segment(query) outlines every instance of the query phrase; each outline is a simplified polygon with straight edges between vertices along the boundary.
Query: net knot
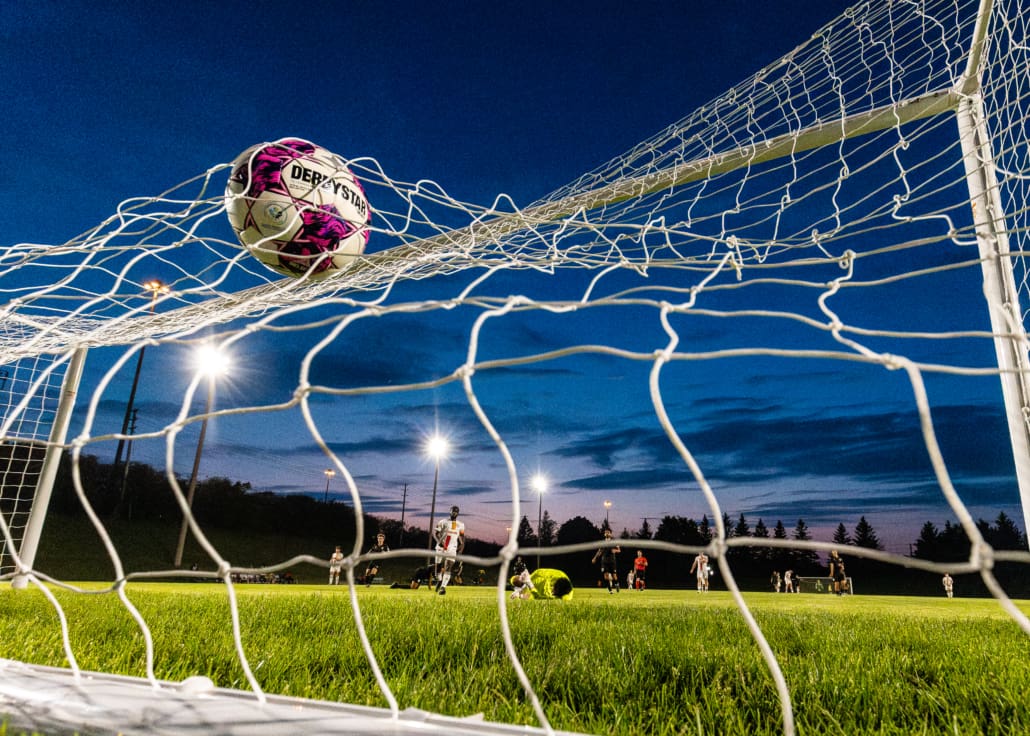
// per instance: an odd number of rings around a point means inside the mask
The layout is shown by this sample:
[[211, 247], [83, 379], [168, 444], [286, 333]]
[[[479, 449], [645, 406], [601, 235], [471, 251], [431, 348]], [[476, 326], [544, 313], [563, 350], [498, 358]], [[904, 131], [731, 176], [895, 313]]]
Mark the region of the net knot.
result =
[[728, 549], [728, 546], [724, 538], [714, 538], [709, 544], [706, 549], [706, 550], [711, 558], [716, 559], [724, 557]]
[[982, 571], [988, 571], [993, 569], [994, 565], [994, 550], [992, 546], [985, 541], [981, 540], [972, 544], [970, 552], [970, 563], [978, 569]]

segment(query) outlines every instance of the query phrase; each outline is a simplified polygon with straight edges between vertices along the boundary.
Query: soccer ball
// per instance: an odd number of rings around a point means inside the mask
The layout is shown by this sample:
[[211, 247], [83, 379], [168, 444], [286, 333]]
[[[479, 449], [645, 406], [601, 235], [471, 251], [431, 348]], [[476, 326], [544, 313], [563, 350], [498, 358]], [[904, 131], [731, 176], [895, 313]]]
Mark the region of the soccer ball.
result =
[[370, 208], [362, 186], [341, 158], [326, 149], [301, 139], [283, 139], [275, 142], [259, 144], [247, 149], [234, 160], [225, 193], [225, 201], [228, 218], [242, 245], [267, 267], [283, 275], [321, 279], [349, 266], [365, 248], [369, 235]]

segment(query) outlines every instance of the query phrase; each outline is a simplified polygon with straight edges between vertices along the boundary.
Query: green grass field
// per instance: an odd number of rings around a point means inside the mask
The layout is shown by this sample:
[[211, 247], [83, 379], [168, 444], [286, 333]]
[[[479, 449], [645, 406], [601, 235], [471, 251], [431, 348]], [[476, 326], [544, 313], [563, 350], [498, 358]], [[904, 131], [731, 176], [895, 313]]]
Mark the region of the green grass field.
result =
[[[746, 599], [776, 654], [790, 688], [798, 734], [1030, 734], [1030, 638], [991, 600], [767, 594], [748, 594]], [[623, 591], [617, 594], [578, 588], [572, 601], [510, 601], [509, 615], [516, 649], [555, 729], [601, 734], [781, 734], [779, 701], [771, 676], [729, 594], [688, 591]], [[538, 725], [508, 660], [498, 622], [495, 588], [452, 587], [447, 595], [376, 586], [357, 589], [366, 629], [386, 677], [402, 708], [413, 707], [456, 716], [484, 713], [486, 720]], [[308, 585], [239, 585], [238, 589], [244, 647], [265, 692], [382, 707], [386, 705], [360, 647], [346, 588]], [[155, 639], [157, 677], [172, 680], [205, 673], [220, 687], [247, 688], [232, 645], [228, 599], [220, 584], [131, 583], [128, 593], [148, 621]], [[86, 596], [57, 591], [70, 622], [73, 649], [81, 668], [143, 676], [143, 637], [113, 594]], [[39, 591], [0, 591], [0, 657], [65, 667], [57, 615]]]

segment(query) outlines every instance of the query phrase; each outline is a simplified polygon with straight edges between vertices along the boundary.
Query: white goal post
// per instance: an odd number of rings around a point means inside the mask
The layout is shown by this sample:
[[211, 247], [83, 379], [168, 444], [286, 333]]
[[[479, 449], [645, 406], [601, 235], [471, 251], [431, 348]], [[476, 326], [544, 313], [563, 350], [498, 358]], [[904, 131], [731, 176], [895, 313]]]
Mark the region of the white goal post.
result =
[[[731, 484], [713, 482], [735, 450], [731, 431], [706, 444], [691, 426], [698, 408], [681, 389], [703, 381], [725, 382], [725, 417], [741, 415], [744, 398], [772, 400], [785, 381], [825, 381], [822, 396], [834, 392], [843, 373], [894, 386], [867, 401], [902, 401], [930, 466], [919, 481], [935, 490], [970, 540], [970, 559], [954, 564], [850, 547], [848, 555], [936, 573], [974, 573], [1028, 636], [1030, 624], [993, 572], [997, 559], [1030, 564], [1028, 552], [999, 553], [986, 542], [937, 437], [938, 382], [999, 381], [1026, 529], [1030, 528], [1030, 377], [1026, 323], [1030, 300], [1030, 207], [1030, 11], [1018, 0], [896, 0], [859, 4], [794, 50], [657, 135], [532, 204], [460, 202], [431, 181], [398, 182], [372, 157], [349, 161], [374, 210], [369, 252], [340, 274], [323, 280], [280, 278], [237, 245], [224, 215], [225, 162], [161, 193], [130, 198], [95, 228], [61, 244], [7, 243], [0, 252], [0, 580], [46, 594], [59, 618], [68, 669], [0, 659], [0, 712], [14, 728], [162, 733], [269, 733], [284, 729], [330, 733], [555, 733], [550, 706], [522, 666], [509, 629], [505, 581], [520, 549], [516, 538], [531, 462], [517, 438], [523, 418], [497, 400], [492, 386], [517, 376], [530, 410], [588, 383], [591, 401], [612, 399], [602, 375], [633, 373], [635, 410], [659, 427], [654, 436], [683, 478], [675, 503], [691, 504], [716, 522], [713, 542], [707, 547], [774, 679], [784, 734], [795, 734], [793, 703], [783, 672], [733, 575], [733, 547], [784, 547], [779, 539], [733, 538], [722, 521]], [[357, 595], [348, 601], [385, 708], [368, 708], [267, 694], [241, 635], [232, 575], [253, 570], [228, 560], [192, 514], [192, 494], [175, 473], [192, 459], [194, 481], [207, 422], [292, 422], [342, 484], [355, 513], [356, 545], [345, 552], [348, 581], [369, 558], [363, 515], [375, 490], [359, 483], [362, 457], [340, 434], [341, 416], [370, 404], [388, 418], [431, 390], [447, 391], [497, 468], [510, 538], [495, 559], [463, 558], [498, 570], [497, 617], [508, 658], [539, 723], [527, 727], [437, 714], [433, 703], [398, 703], [383, 656], [368, 640]], [[139, 626], [147, 663], [143, 679], [81, 670], [54, 589], [87, 595], [36, 562], [59, 462], [70, 464], [72, 491], [95, 529], [114, 572], [110, 587]], [[120, 441], [158, 460], [177, 510], [217, 572], [193, 573], [176, 567], [127, 573], [82, 470], [89, 455], [109, 456]], [[126, 582], [170, 577], [213, 579], [226, 587], [234, 644], [248, 690], [213, 687], [203, 671], [179, 684], [159, 678], [148, 624], [126, 592]], [[121, 382], [139, 363], [170, 364], [201, 343], [264, 356], [272, 387], [218, 393], [199, 373], [165, 387], [170, 399], [136, 430], [123, 432]], [[915, 283], [927, 291], [983, 293], [983, 311], [960, 322], [939, 324], [931, 307], [898, 302]], [[355, 346], [369, 348], [360, 369], [343, 378], [326, 367]], [[642, 549], [670, 549], [691, 559], [701, 548], [635, 539]], [[325, 562], [317, 551], [261, 570]], [[535, 352], [505, 339], [513, 331], [532, 335]], [[421, 562], [432, 552], [404, 548], [389, 554]], [[822, 553], [836, 546], [828, 538], [799, 545]], [[604, 329], [586, 330], [585, 319], [608, 314]], [[165, 281], [160, 293], [145, 286], [156, 271]], [[794, 421], [821, 414], [816, 399]], [[116, 425], [108, 423], [107, 402], [118, 405]], [[546, 557], [582, 549], [546, 547]], [[832, 474], [825, 464], [798, 474]], [[800, 588], [823, 580], [804, 576]]]

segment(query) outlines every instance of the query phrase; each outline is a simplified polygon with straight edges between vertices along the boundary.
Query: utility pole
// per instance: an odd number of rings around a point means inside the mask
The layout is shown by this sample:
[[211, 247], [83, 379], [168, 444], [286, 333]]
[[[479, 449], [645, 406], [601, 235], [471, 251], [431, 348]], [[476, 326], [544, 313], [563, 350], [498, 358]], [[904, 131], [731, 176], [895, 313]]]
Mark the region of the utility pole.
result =
[[403, 486], [402, 505], [400, 524], [400, 529], [398, 543], [398, 547], [403, 547], [404, 528], [405, 530], [404, 524], [408, 484], [406, 482]]
[[[126, 454], [121, 483], [118, 506], [121, 514], [125, 514], [126, 518], [131, 519], [131, 504], [127, 509], [125, 508], [126, 498], [126, 490], [132, 451], [132, 441], [130, 438], [126, 444]], [[131, 416], [129, 430], [129, 435], [134, 435], [136, 431], [138, 408], [131, 409]]]

